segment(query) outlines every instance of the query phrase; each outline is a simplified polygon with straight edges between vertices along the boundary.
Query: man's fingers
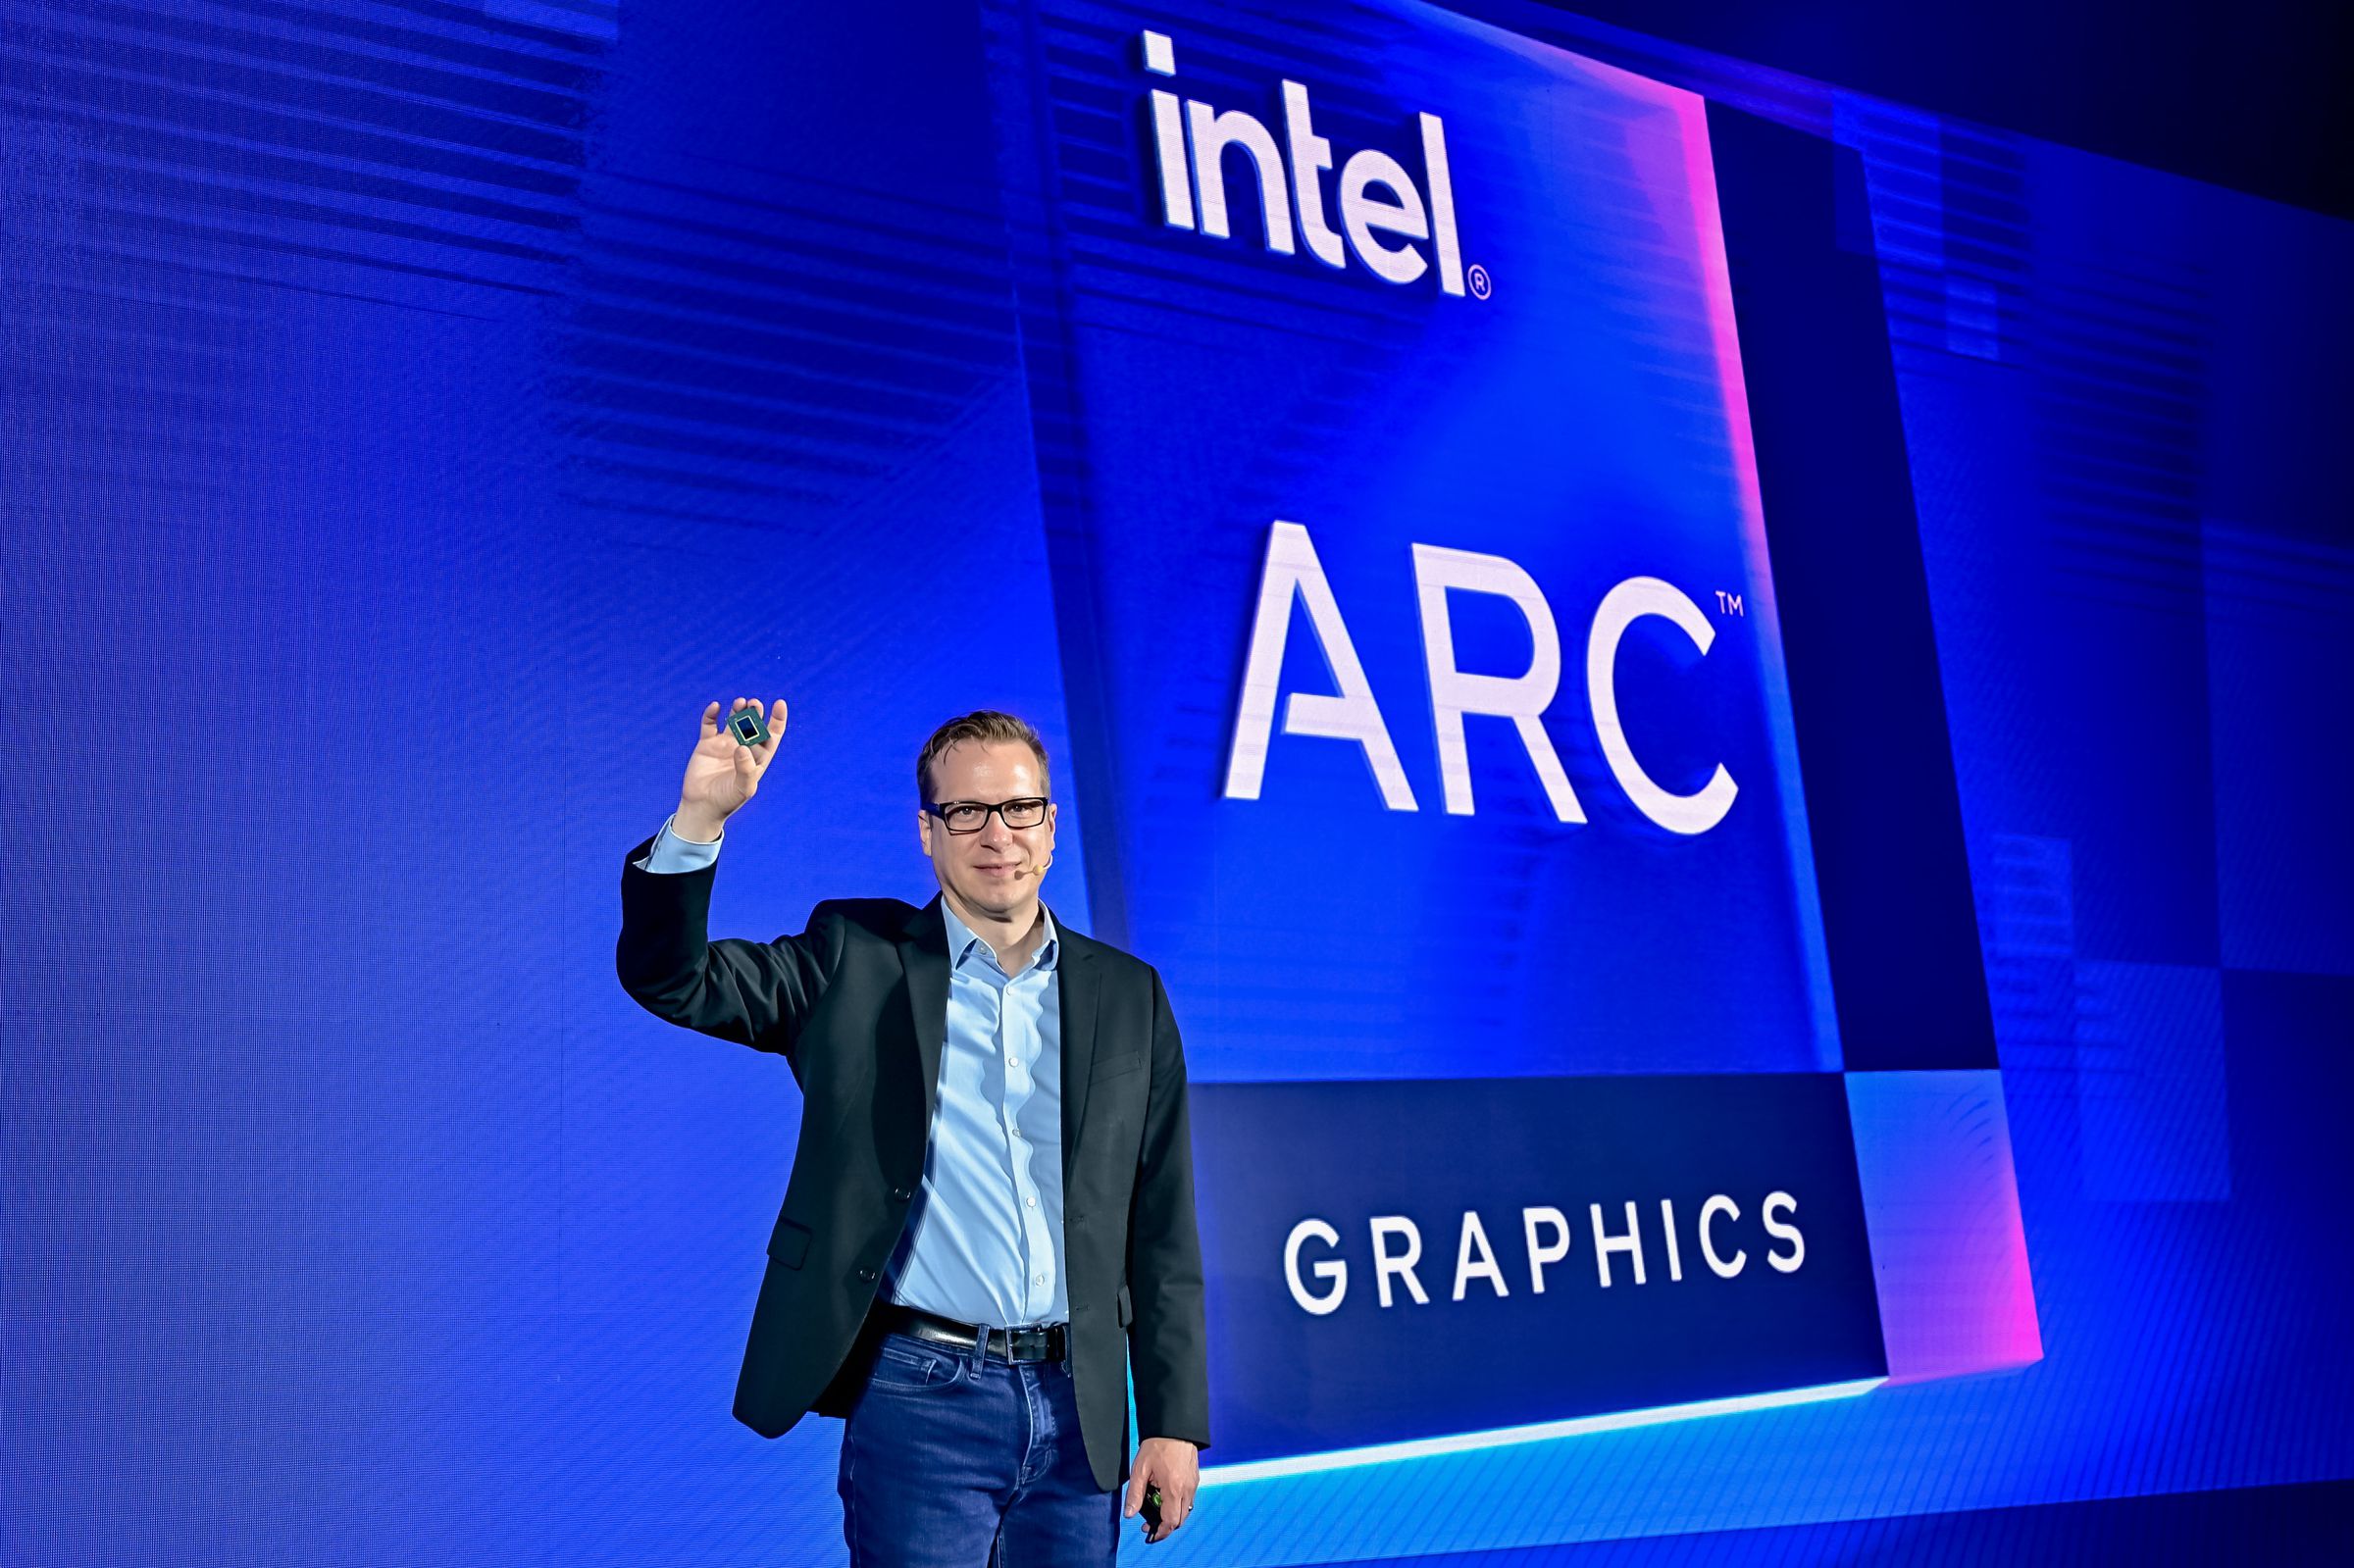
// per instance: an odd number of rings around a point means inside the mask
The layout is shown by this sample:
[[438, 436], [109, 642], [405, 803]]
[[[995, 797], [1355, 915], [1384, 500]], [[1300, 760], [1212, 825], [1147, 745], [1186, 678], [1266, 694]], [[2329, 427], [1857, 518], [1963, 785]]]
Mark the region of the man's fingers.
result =
[[1140, 1510], [1147, 1486], [1146, 1478], [1143, 1470], [1133, 1471], [1125, 1501], [1123, 1517], [1134, 1517]]
[[[767, 725], [771, 737], [760, 745], [772, 750], [786, 727], [788, 709], [784, 699], [779, 698], [767, 709]], [[700, 721], [701, 738], [708, 739], [718, 733], [721, 712], [721, 703], [714, 701], [706, 705]], [[738, 697], [731, 700], [727, 711], [729, 718], [746, 708], [760, 710], [759, 700]]]

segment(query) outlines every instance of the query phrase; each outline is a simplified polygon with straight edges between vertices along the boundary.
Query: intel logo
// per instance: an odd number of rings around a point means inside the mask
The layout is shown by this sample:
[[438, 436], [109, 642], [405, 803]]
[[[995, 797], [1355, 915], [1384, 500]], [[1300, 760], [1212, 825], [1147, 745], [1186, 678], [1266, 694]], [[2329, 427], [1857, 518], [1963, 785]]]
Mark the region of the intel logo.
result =
[[[1267, 251], [1293, 256], [1303, 241], [1309, 255], [1331, 269], [1344, 270], [1351, 258], [1391, 284], [1411, 284], [1434, 268], [1441, 292], [1461, 298], [1465, 285], [1443, 124], [1431, 113], [1418, 114], [1423, 166], [1420, 184], [1398, 160], [1377, 149], [1356, 150], [1340, 166], [1336, 185], [1339, 230], [1328, 222], [1323, 176], [1334, 168], [1332, 142], [1314, 131], [1306, 87], [1290, 79], [1282, 80], [1283, 143], [1258, 118], [1240, 110], [1221, 110], [1159, 88], [1150, 93], [1162, 220], [1167, 228], [1231, 238], [1227, 183], [1228, 152], [1241, 151], [1254, 175]], [[1156, 76], [1176, 76], [1175, 48], [1167, 33], [1142, 32], [1144, 70]], [[1473, 293], [1486, 297], [1485, 274], [1474, 267]]]

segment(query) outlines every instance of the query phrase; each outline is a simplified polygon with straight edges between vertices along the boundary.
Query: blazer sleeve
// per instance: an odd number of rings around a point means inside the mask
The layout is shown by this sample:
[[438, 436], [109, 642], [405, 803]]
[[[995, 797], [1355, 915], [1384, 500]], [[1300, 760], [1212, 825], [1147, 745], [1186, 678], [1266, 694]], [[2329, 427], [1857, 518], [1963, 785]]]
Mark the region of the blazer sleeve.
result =
[[616, 949], [617, 973], [627, 993], [656, 1017], [718, 1037], [785, 1055], [798, 1080], [800, 1031], [840, 964], [845, 939], [844, 921], [824, 902], [813, 910], [804, 933], [765, 942], [707, 938], [708, 910], [717, 864], [685, 873], [653, 874], [639, 868], [653, 843], [650, 838], [627, 853], [622, 878], [622, 923]]
[[1140, 1438], [1179, 1438], [1205, 1449], [1209, 1443], [1203, 1276], [1196, 1216], [1186, 1077], [1181, 1040], [1157, 971], [1151, 973], [1152, 1033], [1148, 1104], [1129, 1220], [1127, 1266], [1134, 1309], [1129, 1335]]

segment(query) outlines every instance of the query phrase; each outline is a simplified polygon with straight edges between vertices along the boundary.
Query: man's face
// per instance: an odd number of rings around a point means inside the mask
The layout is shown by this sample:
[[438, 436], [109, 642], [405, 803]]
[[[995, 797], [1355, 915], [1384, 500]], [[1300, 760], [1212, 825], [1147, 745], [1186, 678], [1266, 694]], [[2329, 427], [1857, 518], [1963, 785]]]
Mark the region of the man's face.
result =
[[[1049, 802], [1044, 822], [1026, 829], [1008, 829], [998, 812], [987, 815], [979, 832], [951, 835], [940, 818], [919, 810], [919, 834], [942, 885], [966, 907], [998, 920], [1016, 920], [1036, 905], [1041, 870], [1052, 854], [1057, 808]], [[990, 804], [1047, 793], [1035, 754], [1026, 743], [962, 741], [951, 746], [932, 763], [933, 800], [941, 804], [966, 800]]]

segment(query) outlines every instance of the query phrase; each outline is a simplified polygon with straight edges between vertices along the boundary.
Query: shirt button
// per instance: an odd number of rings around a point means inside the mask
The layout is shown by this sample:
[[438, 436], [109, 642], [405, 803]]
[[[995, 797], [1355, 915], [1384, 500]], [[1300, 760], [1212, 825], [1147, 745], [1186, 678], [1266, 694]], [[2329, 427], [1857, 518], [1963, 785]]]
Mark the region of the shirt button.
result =
[[1046, 1284], [1046, 1276], [1041, 1274], [1034, 1277], [1034, 1283], [1041, 1285]]
[[1035, 1196], [1026, 1197], [1026, 1205], [1030, 1207], [1035, 1207], [1037, 1200]]

